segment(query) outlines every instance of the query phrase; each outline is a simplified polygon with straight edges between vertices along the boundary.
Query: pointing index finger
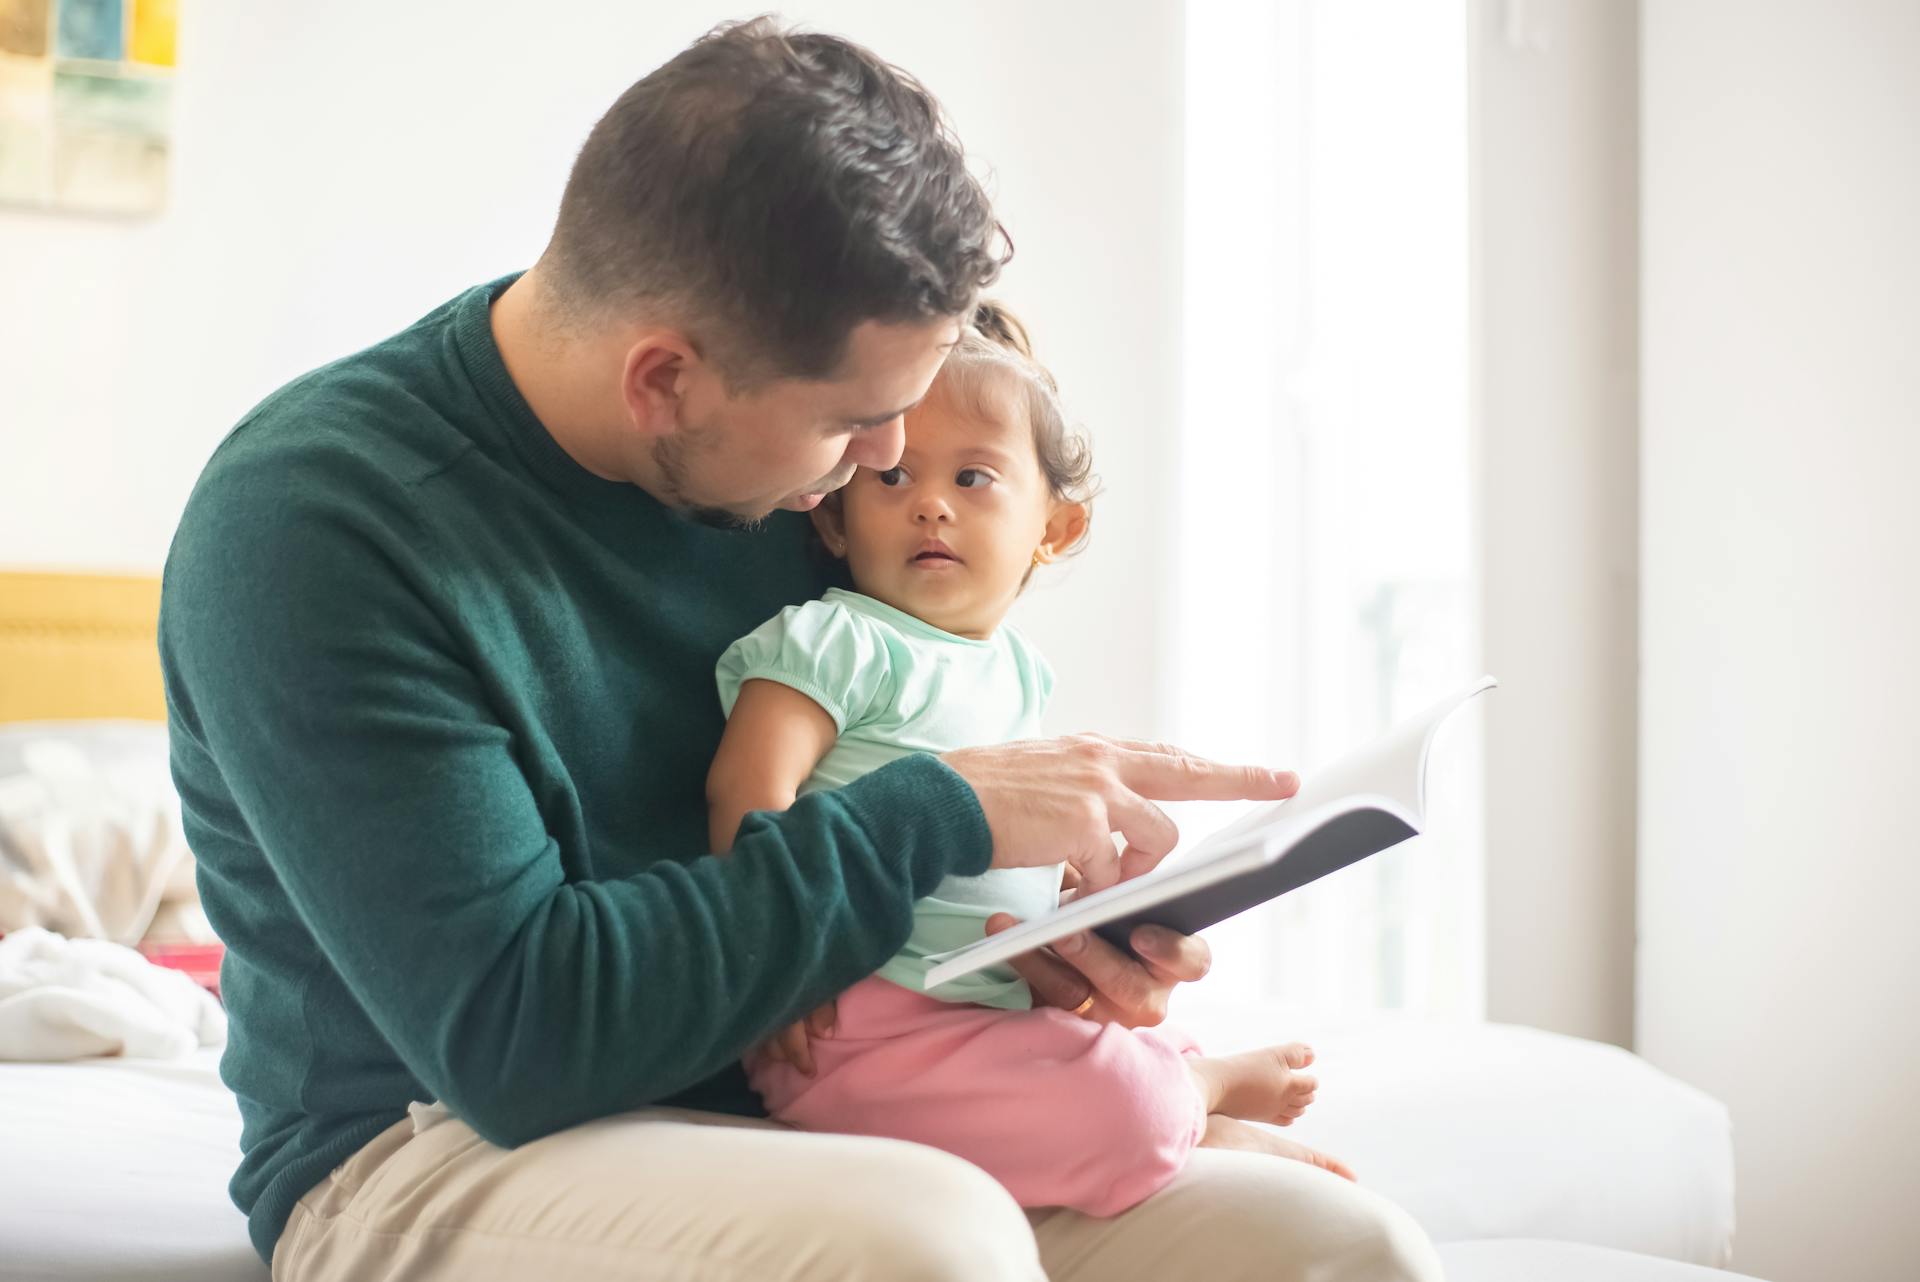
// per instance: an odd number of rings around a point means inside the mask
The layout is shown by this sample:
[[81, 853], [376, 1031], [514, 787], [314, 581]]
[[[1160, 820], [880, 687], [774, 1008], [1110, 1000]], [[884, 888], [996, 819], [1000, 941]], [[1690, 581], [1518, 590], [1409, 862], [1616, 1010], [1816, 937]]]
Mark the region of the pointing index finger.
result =
[[1138, 795], [1156, 800], [1281, 800], [1292, 796], [1300, 789], [1297, 773], [1260, 767], [1227, 765], [1162, 745], [1140, 745], [1124, 742], [1117, 744], [1123, 750], [1116, 769], [1121, 782]]

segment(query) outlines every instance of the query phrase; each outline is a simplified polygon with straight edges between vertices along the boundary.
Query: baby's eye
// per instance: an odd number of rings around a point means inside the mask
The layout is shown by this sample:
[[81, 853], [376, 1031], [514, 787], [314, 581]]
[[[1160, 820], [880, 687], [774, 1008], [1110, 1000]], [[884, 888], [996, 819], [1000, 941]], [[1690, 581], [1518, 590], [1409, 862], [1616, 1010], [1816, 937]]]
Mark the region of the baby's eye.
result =
[[893, 487], [897, 486], [903, 482], [906, 474], [904, 468], [896, 466], [876, 474], [878, 481], [884, 486]]
[[962, 488], [982, 488], [992, 483], [993, 478], [989, 474], [978, 468], [967, 468], [960, 471], [956, 477], [956, 483]]

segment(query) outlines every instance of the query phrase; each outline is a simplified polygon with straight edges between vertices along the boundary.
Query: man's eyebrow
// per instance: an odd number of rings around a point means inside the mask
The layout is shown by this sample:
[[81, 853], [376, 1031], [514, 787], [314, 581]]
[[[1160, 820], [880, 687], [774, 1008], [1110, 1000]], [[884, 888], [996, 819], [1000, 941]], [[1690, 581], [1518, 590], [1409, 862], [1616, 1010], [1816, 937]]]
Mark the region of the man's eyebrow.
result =
[[917, 408], [925, 400], [924, 396], [910, 405], [894, 411], [871, 417], [847, 420], [848, 424], [857, 429], [871, 428], [881, 426]]

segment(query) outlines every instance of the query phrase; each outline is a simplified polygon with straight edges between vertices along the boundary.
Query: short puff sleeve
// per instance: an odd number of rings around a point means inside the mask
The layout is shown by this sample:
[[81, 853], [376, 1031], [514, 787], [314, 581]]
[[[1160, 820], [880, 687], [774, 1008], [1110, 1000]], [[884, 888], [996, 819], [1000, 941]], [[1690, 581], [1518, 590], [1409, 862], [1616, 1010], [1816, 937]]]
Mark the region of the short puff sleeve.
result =
[[775, 681], [808, 696], [829, 713], [840, 733], [880, 715], [891, 704], [894, 684], [890, 653], [876, 624], [836, 602], [817, 600], [788, 608], [727, 648], [717, 664], [716, 676], [723, 712], [730, 716], [744, 682], [757, 679]]

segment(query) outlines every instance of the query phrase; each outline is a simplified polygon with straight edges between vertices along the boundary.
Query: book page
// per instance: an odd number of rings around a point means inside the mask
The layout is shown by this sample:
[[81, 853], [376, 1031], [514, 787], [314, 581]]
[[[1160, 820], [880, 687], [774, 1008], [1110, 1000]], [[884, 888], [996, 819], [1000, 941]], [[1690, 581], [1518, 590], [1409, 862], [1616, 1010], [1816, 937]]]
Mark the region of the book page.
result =
[[1361, 797], [1372, 798], [1419, 829], [1425, 826], [1425, 764], [1430, 743], [1449, 714], [1497, 682], [1490, 675], [1484, 677], [1391, 728], [1387, 733], [1314, 772], [1303, 772], [1301, 790], [1291, 799], [1260, 805], [1216, 833], [1210, 835], [1183, 856], [1176, 856], [1179, 867], [1211, 858], [1246, 845], [1286, 839], [1314, 812]]
[[1496, 682], [1486, 676], [1317, 772], [1303, 775], [1302, 790], [1289, 800], [1263, 804], [1181, 855], [1171, 856], [1153, 872], [1062, 905], [1056, 912], [936, 957], [924, 981], [929, 988], [1051, 942], [1077, 930], [1093, 928], [1218, 883], [1284, 857], [1288, 850], [1339, 815], [1372, 808], [1396, 817], [1416, 832], [1424, 827], [1424, 778], [1426, 757], [1436, 732], [1450, 714]]

